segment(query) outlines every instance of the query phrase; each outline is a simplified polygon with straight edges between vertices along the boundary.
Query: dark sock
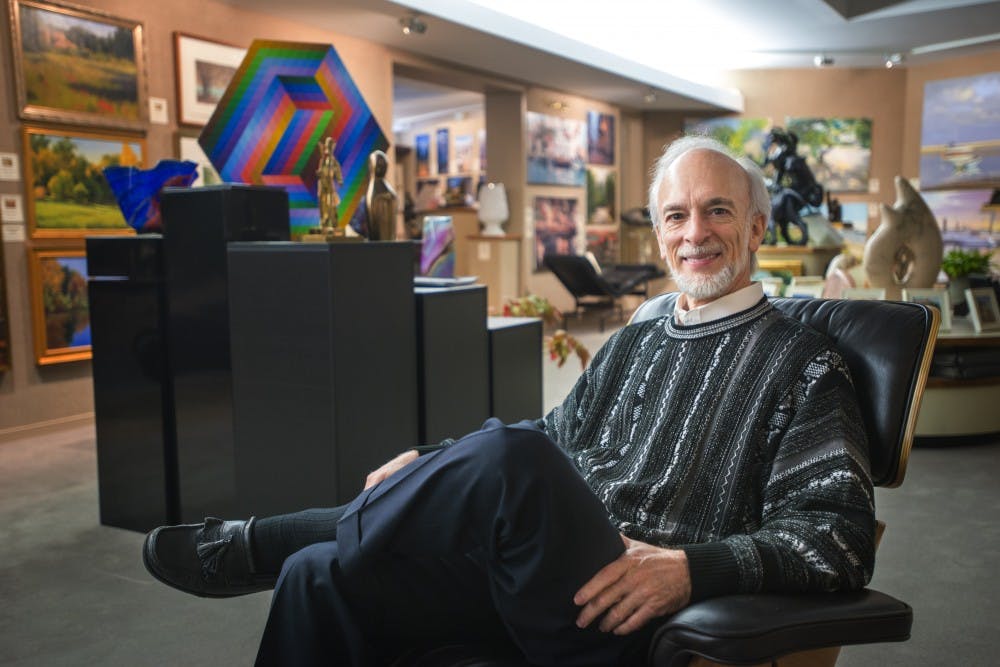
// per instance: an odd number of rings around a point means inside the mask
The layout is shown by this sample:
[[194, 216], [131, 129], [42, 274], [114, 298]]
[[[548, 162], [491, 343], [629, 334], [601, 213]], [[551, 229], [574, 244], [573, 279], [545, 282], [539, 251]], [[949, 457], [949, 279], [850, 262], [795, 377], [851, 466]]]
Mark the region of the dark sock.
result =
[[250, 536], [250, 545], [255, 567], [258, 574], [278, 574], [286, 558], [297, 551], [311, 544], [335, 540], [337, 523], [345, 510], [345, 506], [338, 507], [309, 509], [294, 513], [274, 516], [257, 519], [253, 524]]

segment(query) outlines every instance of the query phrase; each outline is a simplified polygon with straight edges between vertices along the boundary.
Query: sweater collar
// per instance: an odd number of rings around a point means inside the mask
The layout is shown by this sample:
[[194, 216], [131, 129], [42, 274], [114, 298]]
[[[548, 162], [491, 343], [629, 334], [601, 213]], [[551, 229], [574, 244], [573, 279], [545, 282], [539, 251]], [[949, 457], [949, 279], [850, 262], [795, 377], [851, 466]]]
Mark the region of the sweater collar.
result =
[[748, 286], [712, 301], [707, 304], [689, 310], [681, 306], [682, 297], [678, 296], [674, 308], [674, 320], [677, 325], [687, 326], [705, 324], [730, 316], [751, 308], [757, 304], [764, 296], [762, 285], [758, 282], [753, 282]]

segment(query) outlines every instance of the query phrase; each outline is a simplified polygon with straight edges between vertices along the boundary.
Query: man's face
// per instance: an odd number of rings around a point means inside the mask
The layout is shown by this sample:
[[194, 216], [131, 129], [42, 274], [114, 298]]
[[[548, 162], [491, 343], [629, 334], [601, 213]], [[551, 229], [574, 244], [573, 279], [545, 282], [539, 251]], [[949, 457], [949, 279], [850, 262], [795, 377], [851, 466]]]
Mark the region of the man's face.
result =
[[660, 222], [656, 231], [662, 258], [666, 261], [680, 290], [686, 295], [688, 308], [697, 307], [740, 289], [750, 284], [751, 256], [759, 247], [765, 231], [766, 220], [763, 215], [750, 216], [749, 180], [743, 169], [735, 162], [718, 152], [702, 149], [695, 149], [685, 154], [671, 166], [660, 186], [658, 211]]

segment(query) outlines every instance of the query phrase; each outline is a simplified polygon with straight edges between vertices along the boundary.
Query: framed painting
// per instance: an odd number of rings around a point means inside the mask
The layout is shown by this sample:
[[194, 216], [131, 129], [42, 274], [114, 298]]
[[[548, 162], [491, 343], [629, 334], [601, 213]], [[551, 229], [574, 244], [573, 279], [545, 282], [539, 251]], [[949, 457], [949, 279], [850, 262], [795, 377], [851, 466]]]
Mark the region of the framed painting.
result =
[[843, 298], [854, 300], [885, 300], [886, 292], [885, 288], [848, 288], [843, 290]]
[[91, 336], [87, 284], [88, 278], [85, 251], [81, 249], [44, 249], [35, 247], [28, 250], [29, 274], [34, 346], [37, 364], [43, 365], [82, 360], [91, 358]]
[[118, 18], [100, 11], [60, 2], [28, 0], [9, 0], [12, 33], [13, 61], [19, 116], [24, 119], [127, 129], [142, 129], [148, 116], [147, 82], [144, 59], [143, 28], [140, 22]]
[[210, 118], [246, 53], [246, 49], [215, 41], [176, 32], [174, 36], [178, 120], [179, 124], [191, 126], [204, 126]]
[[969, 316], [972, 321], [974, 329], [977, 333], [1000, 330], [1000, 311], [995, 291], [990, 287], [966, 289], [964, 293], [969, 309]]
[[587, 156], [586, 143], [586, 122], [574, 119], [552, 116], [529, 111], [526, 118], [528, 150], [527, 161], [527, 183], [583, 187], [585, 183], [585, 165]]
[[177, 134], [177, 149], [176, 154], [178, 159], [195, 162], [198, 166], [196, 178], [191, 187], [197, 187], [222, 184], [222, 180], [214, 166], [201, 148], [196, 134], [187, 134], [182, 132]]
[[765, 163], [764, 144], [773, 124], [770, 118], [718, 117], [716, 118], [698, 118], [686, 119], [684, 128], [685, 134], [698, 134], [713, 137], [740, 155], [745, 155], [761, 166]]
[[415, 145], [417, 172], [417, 178], [425, 178], [430, 176], [430, 134], [420, 134], [415, 137]]
[[868, 192], [871, 154], [872, 120], [867, 118], [786, 118], [786, 129], [796, 134], [799, 139], [798, 154], [805, 158], [816, 179], [828, 192]]
[[902, 291], [902, 301], [919, 303], [937, 308], [940, 312], [941, 319], [939, 327], [941, 331], [947, 331], [951, 329], [951, 309], [950, 299], [948, 291], [944, 289], [922, 288], [904, 288]]
[[145, 167], [146, 140], [135, 135], [107, 132], [82, 132], [23, 126], [24, 180], [27, 185], [26, 210], [31, 238], [80, 237], [87, 235], [132, 233], [102, 172], [103, 168], [113, 165]]
[[470, 134], [466, 135], [456, 135], [454, 143], [454, 173], [463, 174], [471, 173], [474, 169], [473, 161], [474, 149], [473, 135]]
[[450, 141], [450, 133], [448, 128], [441, 128], [436, 131], [436, 143], [437, 173], [440, 175], [449, 174]]
[[615, 164], [615, 117], [610, 114], [606, 114], [591, 110], [587, 112], [587, 130], [588, 162], [592, 164], [609, 166]]
[[534, 197], [533, 204], [535, 255], [535, 271], [542, 271], [545, 254], [576, 254], [576, 241], [578, 233], [577, 213], [579, 201], [575, 198], [551, 197]]
[[588, 225], [616, 225], [616, 171], [610, 168], [589, 166], [586, 171], [587, 203], [587, 215], [586, 220]]
[[0, 227], [0, 373], [9, 370], [11, 357], [10, 348], [10, 333], [8, 319], [6, 274], [4, 262], [4, 247], [2, 231], [2, 227]]

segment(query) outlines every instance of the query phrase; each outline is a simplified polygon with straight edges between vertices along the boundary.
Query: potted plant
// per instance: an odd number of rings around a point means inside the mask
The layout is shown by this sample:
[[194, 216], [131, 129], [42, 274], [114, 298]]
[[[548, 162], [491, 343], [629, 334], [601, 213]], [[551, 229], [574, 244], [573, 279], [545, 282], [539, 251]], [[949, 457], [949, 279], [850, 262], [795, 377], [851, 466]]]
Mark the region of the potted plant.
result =
[[953, 312], [957, 315], [965, 315], [968, 309], [965, 299], [965, 290], [970, 286], [969, 275], [974, 274], [988, 274], [990, 270], [991, 258], [990, 254], [981, 252], [977, 250], [965, 250], [958, 247], [945, 253], [943, 257], [941, 267], [949, 279], [948, 289], [950, 300], [953, 305]]
[[[544, 323], [556, 327], [563, 316], [546, 298], [535, 295], [528, 295], [521, 297], [509, 299], [504, 306], [503, 315], [517, 317], [537, 317], [542, 319]], [[559, 327], [551, 336], [545, 336], [543, 342], [551, 360], [556, 362], [558, 367], [562, 367], [570, 355], [574, 354], [580, 359], [581, 369], [585, 368], [590, 358], [589, 350], [573, 336]]]

